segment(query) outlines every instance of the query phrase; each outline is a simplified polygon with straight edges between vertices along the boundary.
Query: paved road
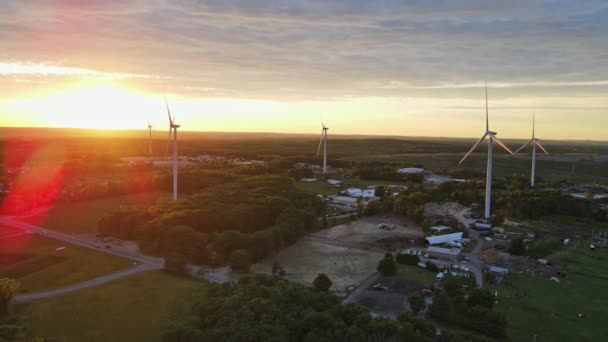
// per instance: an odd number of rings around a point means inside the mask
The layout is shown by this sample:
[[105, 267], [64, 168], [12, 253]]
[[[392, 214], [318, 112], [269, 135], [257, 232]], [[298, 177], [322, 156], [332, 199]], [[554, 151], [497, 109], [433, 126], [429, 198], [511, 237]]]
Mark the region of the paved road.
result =
[[15, 295], [15, 301], [20, 302], [27, 302], [39, 299], [54, 297], [102, 285], [112, 281], [126, 277], [134, 274], [159, 269], [159, 267], [149, 264], [139, 264], [137, 266], [124, 270], [87, 281], [61, 288], [47, 291], [28, 294]]
[[[43, 227], [20, 222], [8, 217], [0, 216], [0, 224], [11, 227], [22, 229], [27, 232], [39, 234], [44, 236], [104, 253], [113, 255], [129, 259], [137, 263], [137, 266], [84, 282], [59, 289], [37, 293], [16, 296], [16, 301], [26, 301], [57, 296], [77, 291], [83, 289], [97, 286], [138, 273], [147, 271], [163, 269], [164, 265], [164, 259], [150, 256], [134, 251], [128, 250], [118, 247], [106, 248], [104, 243], [99, 242], [53, 230]], [[226, 272], [220, 273], [215, 269], [211, 269], [196, 277], [212, 282], [221, 283], [232, 282], [231, 274]]]
[[100, 242], [92, 241], [88, 239], [60, 232], [39, 226], [29, 224], [17, 221], [13, 219], [5, 217], [0, 217], [0, 224], [16, 228], [20, 228], [27, 232], [34, 233], [87, 248], [96, 250], [103, 253], [110, 254], [133, 260], [137, 262], [149, 264], [161, 267], [164, 267], [164, 259], [160, 258], [152, 257], [139, 253], [115, 247], [109, 248], [105, 248], [105, 244]]

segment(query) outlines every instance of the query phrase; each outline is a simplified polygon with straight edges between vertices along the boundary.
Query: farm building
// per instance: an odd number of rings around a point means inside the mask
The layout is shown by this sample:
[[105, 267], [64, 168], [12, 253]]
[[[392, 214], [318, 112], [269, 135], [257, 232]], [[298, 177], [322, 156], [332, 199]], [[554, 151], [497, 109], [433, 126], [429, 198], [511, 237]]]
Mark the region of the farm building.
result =
[[458, 233], [447, 234], [435, 236], [431, 236], [426, 238], [427, 242], [431, 245], [448, 244], [456, 244], [460, 242], [463, 238], [463, 234], [462, 232], [458, 232]]
[[417, 168], [411, 167], [410, 168], [406, 168], [398, 169], [398, 173], [407, 174], [416, 174], [423, 173], [425, 169], [421, 168]]
[[456, 248], [452, 248], [452, 249], [436, 247], [431, 246], [427, 248], [427, 250], [429, 257], [433, 258], [451, 260], [457, 260], [457, 259], [461, 252], [461, 250]]
[[440, 225], [441, 226], [436, 226], [429, 228], [433, 231], [440, 233], [444, 231], [448, 231], [452, 228], [449, 227]]
[[342, 181], [330, 179], [328, 180], [327, 181], [327, 182], [330, 186], [335, 187], [341, 187], [342, 185]]
[[353, 197], [341, 196], [334, 196], [330, 198], [333, 203], [349, 206], [356, 207], [357, 203], [357, 199]]

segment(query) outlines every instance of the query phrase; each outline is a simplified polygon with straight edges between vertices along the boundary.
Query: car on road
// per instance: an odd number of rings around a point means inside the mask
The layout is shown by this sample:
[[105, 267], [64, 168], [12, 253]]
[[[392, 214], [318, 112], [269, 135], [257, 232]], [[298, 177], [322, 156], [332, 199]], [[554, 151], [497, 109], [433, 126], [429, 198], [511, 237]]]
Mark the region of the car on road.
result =
[[384, 285], [379, 283], [372, 286], [372, 288], [373, 290], [378, 291], [386, 291], [388, 288]]

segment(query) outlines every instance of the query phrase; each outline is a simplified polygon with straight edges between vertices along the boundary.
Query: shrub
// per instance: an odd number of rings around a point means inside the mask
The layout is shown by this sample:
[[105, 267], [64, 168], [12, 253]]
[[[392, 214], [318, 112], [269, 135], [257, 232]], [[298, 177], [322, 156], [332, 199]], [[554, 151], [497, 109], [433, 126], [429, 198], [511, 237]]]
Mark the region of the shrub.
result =
[[402, 253], [398, 254], [396, 258], [396, 262], [399, 264], [412, 265], [417, 265], [420, 261], [419, 257], [415, 255], [401, 254]]
[[383, 276], [391, 276], [396, 274], [396, 264], [394, 259], [391, 253], [387, 253], [384, 258], [380, 261], [378, 266], [377, 269]]
[[314, 288], [318, 291], [325, 292], [329, 291], [329, 290], [333, 284], [333, 283], [329, 278], [328, 276], [323, 273], [319, 273], [313, 282]]

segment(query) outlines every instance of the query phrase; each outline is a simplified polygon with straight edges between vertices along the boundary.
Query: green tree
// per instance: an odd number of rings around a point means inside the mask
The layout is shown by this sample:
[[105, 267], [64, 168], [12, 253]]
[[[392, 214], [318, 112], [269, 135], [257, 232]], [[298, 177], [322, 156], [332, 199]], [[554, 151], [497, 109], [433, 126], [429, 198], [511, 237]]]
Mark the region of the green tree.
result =
[[495, 301], [494, 295], [487, 289], [478, 288], [471, 291], [468, 297], [467, 302], [469, 307], [479, 306], [484, 307], [488, 309], [492, 309]]
[[326, 274], [322, 273], [321, 273], [316, 276], [316, 277], [313, 282], [314, 288], [318, 291], [325, 292], [329, 291], [329, 290], [333, 284], [333, 283]]
[[171, 273], [181, 275], [185, 274], [187, 262], [187, 257], [182, 254], [178, 252], [173, 252], [168, 254], [165, 258], [165, 264], [164, 266], [165, 270]]
[[391, 276], [396, 274], [397, 267], [394, 259], [392, 254], [391, 253], [387, 253], [384, 258], [380, 260], [377, 270], [384, 276]]
[[418, 315], [418, 313], [422, 310], [423, 310], [426, 305], [425, 301], [423, 297], [420, 293], [416, 292], [408, 295], [407, 298], [410, 308], [414, 314], [414, 315]]
[[508, 252], [513, 255], [525, 255], [526, 251], [524, 243], [522, 238], [516, 238], [511, 240], [509, 247]]
[[411, 255], [400, 253], [395, 257], [397, 264], [413, 265], [413, 266], [417, 265], [420, 261], [419, 257], [415, 255]]
[[239, 249], [232, 252], [229, 259], [229, 264], [234, 270], [241, 271], [245, 271], [243, 272], [249, 271], [251, 264], [251, 259], [247, 251], [242, 249]]
[[8, 307], [12, 299], [17, 292], [20, 286], [19, 282], [13, 279], [9, 278], [0, 278], [0, 317], [8, 313]]
[[363, 213], [368, 216], [372, 216], [380, 213], [383, 211], [384, 207], [382, 202], [378, 200], [373, 200], [368, 202], [364, 209]]
[[273, 275], [284, 276], [286, 273], [282, 266], [277, 262], [274, 262], [272, 266], [272, 273]]
[[374, 196], [381, 198], [385, 196], [386, 192], [386, 190], [384, 186], [377, 186], [375, 189]]

